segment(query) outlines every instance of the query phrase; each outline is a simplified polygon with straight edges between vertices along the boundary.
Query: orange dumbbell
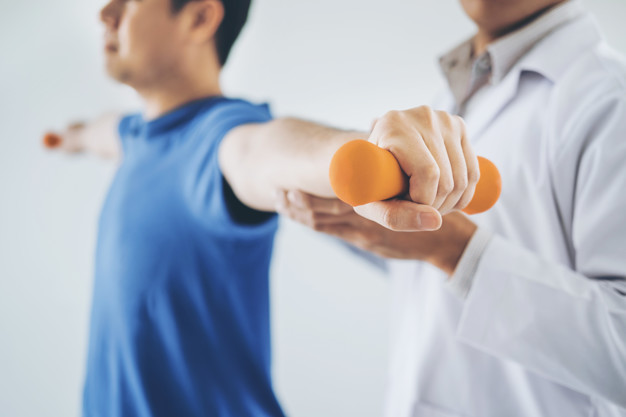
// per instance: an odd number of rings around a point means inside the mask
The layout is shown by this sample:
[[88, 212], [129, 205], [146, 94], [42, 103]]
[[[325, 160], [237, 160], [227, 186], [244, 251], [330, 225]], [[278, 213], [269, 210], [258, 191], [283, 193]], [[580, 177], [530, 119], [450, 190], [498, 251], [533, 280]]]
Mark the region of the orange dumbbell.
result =
[[[386, 200], [403, 194], [408, 191], [408, 178], [404, 173], [392, 153], [365, 140], [355, 140], [345, 144], [337, 150], [332, 159], [329, 172], [331, 185], [338, 198], [350, 205], [357, 206], [376, 201]], [[469, 215], [483, 212], [491, 208], [498, 200], [501, 190], [501, 178], [498, 170], [492, 162], [482, 157], [478, 157], [480, 176], [472, 201], [462, 210]]]
[[62, 140], [60, 136], [54, 133], [49, 132], [44, 135], [44, 136], [42, 141], [44, 146], [45, 147], [51, 149], [56, 148], [60, 146], [62, 142]]

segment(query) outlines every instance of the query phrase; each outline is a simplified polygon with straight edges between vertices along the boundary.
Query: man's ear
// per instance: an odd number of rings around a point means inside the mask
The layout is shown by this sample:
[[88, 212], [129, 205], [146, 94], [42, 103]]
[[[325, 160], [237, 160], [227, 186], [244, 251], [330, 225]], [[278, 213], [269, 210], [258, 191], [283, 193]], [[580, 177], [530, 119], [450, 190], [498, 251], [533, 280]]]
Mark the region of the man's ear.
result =
[[192, 41], [202, 44], [207, 42], [213, 39], [224, 17], [224, 6], [220, 0], [200, 0], [196, 1], [192, 1], [186, 4], [181, 12], [185, 14], [185, 22], [189, 34]]

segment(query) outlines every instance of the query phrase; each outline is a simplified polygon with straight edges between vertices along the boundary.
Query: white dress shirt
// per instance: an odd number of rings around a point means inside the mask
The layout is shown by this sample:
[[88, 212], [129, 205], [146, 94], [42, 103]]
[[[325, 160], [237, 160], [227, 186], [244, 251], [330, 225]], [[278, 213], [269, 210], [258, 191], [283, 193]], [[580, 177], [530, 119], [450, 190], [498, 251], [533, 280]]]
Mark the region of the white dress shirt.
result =
[[503, 187], [500, 201], [488, 212], [471, 217], [479, 226], [452, 278], [428, 264], [411, 261], [390, 261], [388, 267], [392, 275], [391, 358], [386, 407], [386, 417], [441, 417], [626, 416], [626, 162], [626, 62], [605, 44], [592, 18], [576, 0], [552, 9], [534, 22], [491, 45], [482, 65], [489, 73], [466, 77], [467, 91], [459, 93], [453, 84], [436, 107], [463, 113], [475, 151], [493, 161], [501, 171]]

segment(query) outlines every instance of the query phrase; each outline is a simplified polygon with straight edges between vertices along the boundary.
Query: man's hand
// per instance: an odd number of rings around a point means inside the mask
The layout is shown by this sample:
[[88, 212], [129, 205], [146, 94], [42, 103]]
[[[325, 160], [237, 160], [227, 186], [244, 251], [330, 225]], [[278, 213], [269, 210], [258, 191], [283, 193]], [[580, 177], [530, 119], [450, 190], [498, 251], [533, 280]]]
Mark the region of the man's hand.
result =
[[90, 122], [85, 122], [73, 123], [61, 132], [47, 133], [43, 139], [43, 145], [50, 149], [57, 149], [69, 153], [76, 153], [87, 152], [95, 154], [105, 158], [117, 158], [121, 153], [117, 129], [121, 116], [116, 113], [108, 113]]
[[422, 260], [428, 262], [441, 269], [448, 274], [452, 274], [466, 246], [476, 229], [476, 225], [461, 213], [454, 212], [444, 216], [441, 228], [437, 231], [423, 232], [399, 232], [390, 230], [355, 213], [352, 207], [336, 199], [325, 199], [298, 191], [291, 190], [277, 194], [276, 208], [277, 212], [313, 229], [340, 238], [357, 247], [386, 258]]
[[424, 106], [402, 111], [390, 111], [375, 122], [368, 140], [382, 148], [389, 150], [397, 159], [402, 169], [409, 177], [409, 191], [406, 198], [372, 203], [355, 208], [357, 213], [392, 230], [403, 231], [414, 231], [435, 230], [441, 227], [441, 216], [453, 210], [463, 209], [471, 200], [480, 175], [477, 159], [467, 139], [464, 121], [459, 117]]
[[57, 133], [52, 133], [50, 132], [45, 135], [43, 139], [43, 144], [46, 148], [51, 149], [60, 150], [69, 153], [79, 153], [84, 151], [84, 141], [83, 137], [85, 130], [85, 123], [79, 122], [70, 125], [64, 130]]

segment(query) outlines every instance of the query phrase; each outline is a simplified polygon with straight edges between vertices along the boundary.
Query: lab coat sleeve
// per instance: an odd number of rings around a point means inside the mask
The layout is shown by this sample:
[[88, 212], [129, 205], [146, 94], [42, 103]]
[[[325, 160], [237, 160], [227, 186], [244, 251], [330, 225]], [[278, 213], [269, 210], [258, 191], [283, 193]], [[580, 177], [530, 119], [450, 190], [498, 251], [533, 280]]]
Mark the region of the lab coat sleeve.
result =
[[468, 243], [453, 273], [447, 281], [448, 288], [461, 299], [465, 299], [471, 287], [479, 261], [485, 249], [492, 237], [492, 233], [488, 230], [479, 226]]
[[558, 164], [576, 164], [575, 179], [555, 178], [557, 187], [566, 187], [569, 180], [572, 193], [570, 239], [573, 250], [573, 268], [547, 259], [499, 236], [494, 236], [486, 246], [478, 262], [457, 331], [461, 341], [500, 358], [513, 361], [545, 378], [595, 398], [603, 398], [626, 410], [626, 233], [626, 94], [622, 91], [587, 112], [588, 120], [581, 119], [569, 132], [573, 137], [555, 162], [555, 173], [568, 171]]

